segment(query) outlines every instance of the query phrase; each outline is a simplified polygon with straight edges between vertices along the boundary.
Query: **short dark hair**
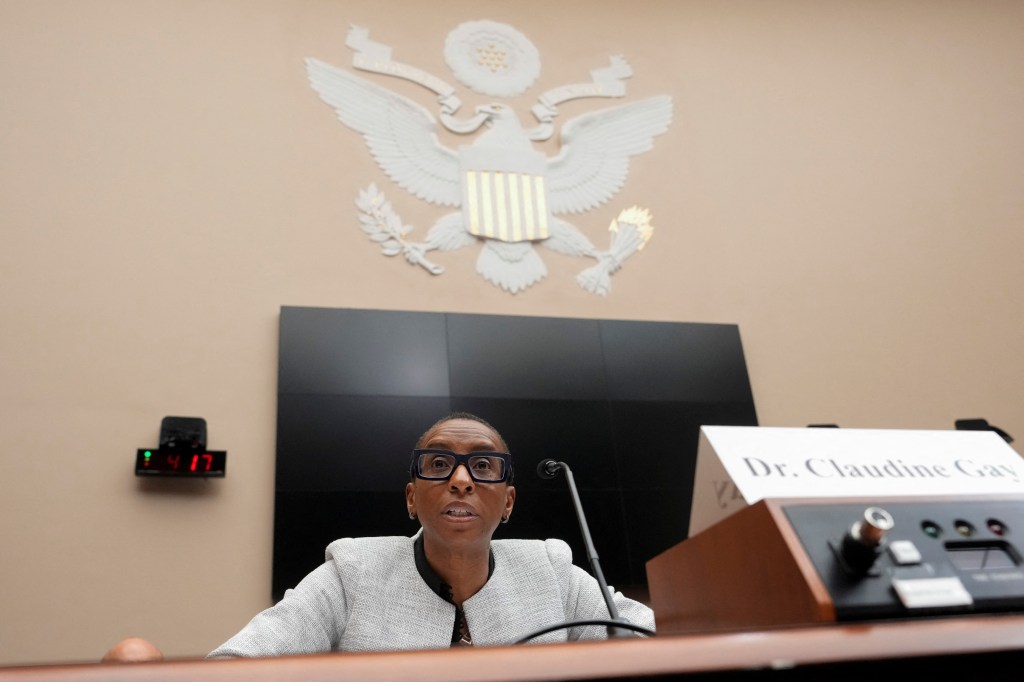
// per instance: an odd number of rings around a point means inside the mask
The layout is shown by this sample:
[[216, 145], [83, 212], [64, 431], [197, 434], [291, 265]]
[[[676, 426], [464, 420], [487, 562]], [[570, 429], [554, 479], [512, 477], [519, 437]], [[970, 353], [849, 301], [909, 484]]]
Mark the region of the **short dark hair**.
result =
[[494, 432], [503, 451], [509, 452], [508, 445], [498, 430], [492, 425], [481, 417], [468, 412], [457, 411], [448, 414], [435, 422], [421, 435], [416, 444], [415, 448], [422, 448], [428, 434], [440, 425], [449, 421], [458, 420], [465, 420], [474, 421], [485, 426]]

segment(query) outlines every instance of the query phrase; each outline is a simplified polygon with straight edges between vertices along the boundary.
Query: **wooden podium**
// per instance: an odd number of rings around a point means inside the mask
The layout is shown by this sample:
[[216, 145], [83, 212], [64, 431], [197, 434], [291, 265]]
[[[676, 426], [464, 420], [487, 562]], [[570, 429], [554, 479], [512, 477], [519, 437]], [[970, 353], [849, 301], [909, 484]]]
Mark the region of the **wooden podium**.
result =
[[[1000, 613], [1024, 613], [1024, 558], [1013, 542], [1024, 537], [1024, 496], [922, 497], [764, 499], [740, 510], [647, 562], [650, 598], [659, 635], [898, 620]], [[872, 549], [871, 561], [862, 573], [851, 571], [843, 558], [844, 540], [858, 516], [879, 510], [891, 522], [896, 518], [891, 537]], [[903, 592], [915, 587], [939, 590], [942, 603], [920, 605]], [[909, 558], [895, 548], [912, 550]]]
[[800, 541], [783, 515], [781, 501], [763, 500], [728, 517], [702, 532], [670, 548], [647, 563], [648, 585], [658, 633], [676, 634], [835, 622], [835, 612], [829, 594], [803, 550]]

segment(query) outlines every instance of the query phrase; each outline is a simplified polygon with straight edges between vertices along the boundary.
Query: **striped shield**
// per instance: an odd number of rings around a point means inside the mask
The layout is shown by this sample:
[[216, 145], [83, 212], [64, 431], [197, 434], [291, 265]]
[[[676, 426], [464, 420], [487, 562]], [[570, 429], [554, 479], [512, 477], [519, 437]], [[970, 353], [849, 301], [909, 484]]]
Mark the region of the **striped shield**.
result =
[[540, 152], [488, 148], [462, 147], [459, 152], [463, 184], [463, 216], [467, 230], [473, 235], [508, 242], [540, 240], [548, 238], [550, 218], [544, 175], [546, 160]]

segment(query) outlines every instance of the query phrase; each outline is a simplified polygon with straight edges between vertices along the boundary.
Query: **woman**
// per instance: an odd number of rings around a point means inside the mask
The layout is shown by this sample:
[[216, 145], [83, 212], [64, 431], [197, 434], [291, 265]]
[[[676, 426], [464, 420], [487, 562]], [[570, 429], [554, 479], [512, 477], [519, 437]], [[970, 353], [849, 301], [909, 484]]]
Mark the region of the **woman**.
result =
[[[270, 656], [337, 651], [383, 651], [437, 648], [464, 645], [490, 646], [511, 644], [544, 628], [566, 622], [609, 618], [598, 582], [571, 561], [570, 547], [560, 540], [491, 540], [498, 523], [507, 522], [515, 505], [511, 456], [501, 435], [483, 419], [467, 413], [455, 413], [438, 421], [420, 438], [414, 451], [406, 497], [409, 516], [420, 521], [421, 529], [414, 537], [344, 538], [327, 547], [326, 562], [308, 575], [277, 604], [254, 617], [240, 632], [208, 655], [212, 658], [235, 656]], [[614, 596], [620, 617], [638, 626], [654, 630], [653, 612], [647, 607], [616, 592]], [[605, 638], [604, 626], [580, 626], [550, 631], [529, 641], [542, 642]]]

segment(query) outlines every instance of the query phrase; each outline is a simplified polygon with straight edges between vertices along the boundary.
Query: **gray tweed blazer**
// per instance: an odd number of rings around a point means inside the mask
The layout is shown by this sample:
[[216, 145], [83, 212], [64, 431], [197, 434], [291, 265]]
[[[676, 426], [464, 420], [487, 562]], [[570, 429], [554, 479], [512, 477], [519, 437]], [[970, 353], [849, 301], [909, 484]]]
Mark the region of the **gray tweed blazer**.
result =
[[[456, 608], [433, 592], [418, 573], [414, 559], [413, 538], [399, 537], [342, 538], [327, 546], [326, 562], [306, 576], [295, 588], [287, 591], [281, 601], [255, 616], [242, 630], [209, 654], [208, 658], [231, 657], [259, 657], [339, 651], [362, 652], [449, 648]], [[475, 646], [508, 645], [540, 629], [568, 621], [609, 618], [598, 583], [589, 573], [572, 564], [571, 551], [565, 541], [553, 540], [494, 540], [491, 544], [495, 562], [494, 572], [481, 590], [462, 605]], [[604, 626], [582, 626], [557, 630], [535, 638], [531, 644], [606, 638]], [[655, 617], [649, 608], [614, 591], [614, 598], [621, 617], [653, 631]]]

